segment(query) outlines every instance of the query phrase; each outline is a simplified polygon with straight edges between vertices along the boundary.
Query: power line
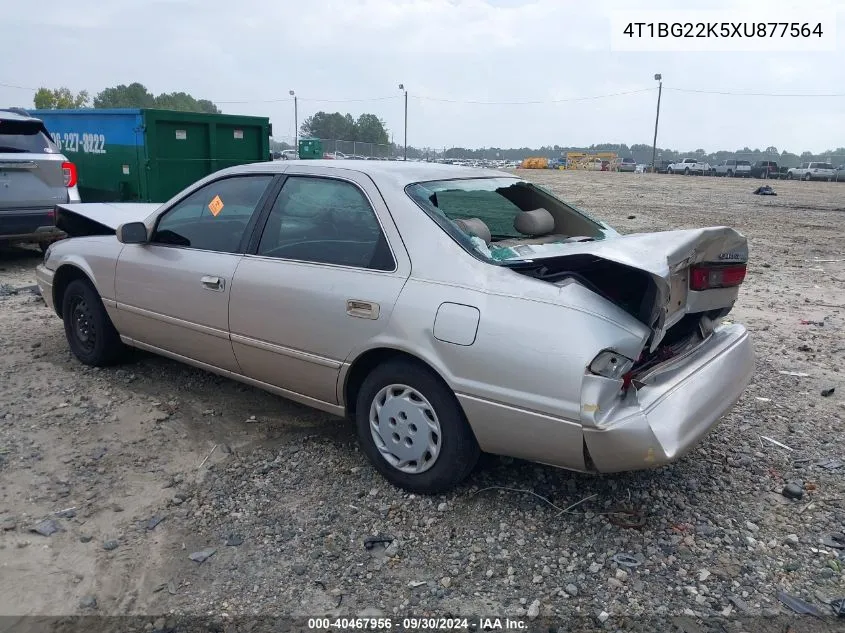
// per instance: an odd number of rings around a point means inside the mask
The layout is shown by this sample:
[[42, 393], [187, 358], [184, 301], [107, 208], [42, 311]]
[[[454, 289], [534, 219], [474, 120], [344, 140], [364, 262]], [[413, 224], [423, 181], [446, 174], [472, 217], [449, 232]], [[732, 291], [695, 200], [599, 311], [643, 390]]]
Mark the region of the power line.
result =
[[817, 97], [822, 98], [841, 97], [845, 97], [845, 93], [829, 93], [825, 94], [815, 93], [769, 93], [747, 92], [739, 92], [712, 90], [690, 89], [669, 87], [664, 86], [665, 89], [677, 92], [731, 96], [754, 97], [778, 97], [813, 98]]
[[450, 103], [478, 105], [526, 105], [549, 104], [600, 99], [605, 98], [649, 92], [656, 90], [656, 88], [646, 88], [642, 89], [606, 94], [598, 95], [547, 100], [519, 101], [489, 101], [461, 100], [422, 96], [409, 94], [409, 98], [421, 100]]

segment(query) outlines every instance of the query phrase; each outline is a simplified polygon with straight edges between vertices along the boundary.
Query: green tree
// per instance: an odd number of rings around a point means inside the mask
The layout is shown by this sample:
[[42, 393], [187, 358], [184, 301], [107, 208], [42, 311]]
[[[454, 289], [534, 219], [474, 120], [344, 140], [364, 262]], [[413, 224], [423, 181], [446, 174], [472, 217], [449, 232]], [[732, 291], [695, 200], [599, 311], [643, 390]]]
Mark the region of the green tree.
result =
[[353, 140], [361, 142], [380, 144], [388, 144], [388, 133], [383, 121], [373, 114], [361, 114], [355, 123], [355, 136]]
[[88, 92], [83, 90], [76, 94], [66, 87], [62, 87], [55, 89], [49, 89], [45, 87], [41, 87], [36, 92], [34, 96], [34, 104], [36, 109], [76, 109], [83, 108], [88, 106], [89, 98]]
[[354, 120], [350, 114], [344, 115], [338, 112], [330, 113], [320, 111], [305, 119], [300, 128], [300, 136], [326, 139], [349, 140], [356, 140], [356, 125]]
[[118, 86], [107, 88], [98, 93], [94, 99], [94, 107], [102, 109], [111, 108], [151, 108], [155, 106], [155, 96], [142, 84], [136, 82], [129, 85], [120, 84]]
[[94, 108], [155, 108], [193, 112], [220, 113], [219, 108], [211, 101], [204, 99], [197, 99], [191, 95], [184, 92], [163, 93], [155, 96], [142, 84], [136, 82], [128, 85], [123, 84], [102, 90], [94, 99]]
[[163, 109], [192, 112], [221, 113], [216, 105], [208, 100], [197, 100], [192, 96], [184, 92], [174, 92], [172, 93], [163, 93], [155, 97], [155, 107]]

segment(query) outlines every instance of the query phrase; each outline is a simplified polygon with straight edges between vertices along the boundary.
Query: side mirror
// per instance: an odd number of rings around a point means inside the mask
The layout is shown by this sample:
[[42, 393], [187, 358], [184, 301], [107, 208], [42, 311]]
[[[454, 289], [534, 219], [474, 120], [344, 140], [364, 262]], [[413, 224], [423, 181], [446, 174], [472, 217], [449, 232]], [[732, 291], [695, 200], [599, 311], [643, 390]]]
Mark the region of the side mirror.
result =
[[117, 227], [116, 234], [118, 241], [125, 244], [142, 244], [148, 242], [147, 226], [141, 222], [128, 222]]

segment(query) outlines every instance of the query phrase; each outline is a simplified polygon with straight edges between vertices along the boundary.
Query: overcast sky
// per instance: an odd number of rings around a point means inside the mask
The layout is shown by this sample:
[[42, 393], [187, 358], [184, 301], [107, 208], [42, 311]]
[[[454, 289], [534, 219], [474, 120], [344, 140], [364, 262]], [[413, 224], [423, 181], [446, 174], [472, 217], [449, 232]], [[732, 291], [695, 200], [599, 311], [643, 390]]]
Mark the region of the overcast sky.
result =
[[[270, 116], [276, 139], [294, 136], [293, 104], [285, 99], [292, 88], [299, 96], [299, 120], [319, 110], [378, 114], [400, 144], [403, 136], [403, 104], [398, 82], [409, 89], [409, 144], [419, 147], [581, 145], [604, 142], [651, 143], [657, 94], [653, 74], [662, 72], [664, 84], [658, 145], [684, 150], [776, 147], [800, 153], [845, 146], [845, 97], [753, 97], [680, 92], [672, 89], [777, 93], [845, 93], [845, 13], [838, 13], [836, 52], [652, 53], [611, 51], [611, 13], [614, 9], [675, 9], [686, 3], [631, 0], [241, 0], [40, 0], [37, 11], [23, 2], [4, 2], [0, 30], [5, 62], [0, 68], [0, 83], [28, 87], [64, 85], [93, 94], [106, 86], [139, 81], [155, 93], [182, 91], [217, 102], [224, 112]], [[787, 3], [774, 0], [734, 3], [707, 0], [702, 7], [750, 6], [766, 21], [775, 7], [839, 7], [837, 0]], [[0, 86], [0, 104], [32, 106], [32, 91]], [[554, 103], [550, 101], [641, 90], [645, 92], [599, 99]], [[472, 104], [468, 102], [545, 102], [525, 105]], [[313, 100], [375, 99], [382, 100], [328, 103]]]

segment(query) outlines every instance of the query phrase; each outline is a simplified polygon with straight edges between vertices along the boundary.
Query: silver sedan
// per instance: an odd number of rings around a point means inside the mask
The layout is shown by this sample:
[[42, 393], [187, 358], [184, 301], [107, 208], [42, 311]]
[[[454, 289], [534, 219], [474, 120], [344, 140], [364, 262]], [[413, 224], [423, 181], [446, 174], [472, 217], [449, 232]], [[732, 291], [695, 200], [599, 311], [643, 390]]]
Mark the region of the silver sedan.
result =
[[353, 421], [364, 453], [389, 481], [411, 491], [436, 494], [457, 484], [470, 473], [481, 451], [523, 458], [578, 471], [609, 472], [648, 468], [676, 461], [704, 438], [741, 395], [753, 372], [753, 348], [743, 325], [721, 323], [733, 307], [746, 272], [747, 240], [733, 229], [721, 227], [622, 236], [605, 223], [527, 181], [502, 172], [423, 163], [315, 160], [274, 162], [230, 168], [208, 176], [164, 204], [74, 204], [58, 206], [57, 225], [73, 237], [51, 245], [36, 273], [42, 296], [63, 320], [70, 349], [82, 363], [99, 366], [117, 362], [126, 346], [144, 349], [244, 382]]

